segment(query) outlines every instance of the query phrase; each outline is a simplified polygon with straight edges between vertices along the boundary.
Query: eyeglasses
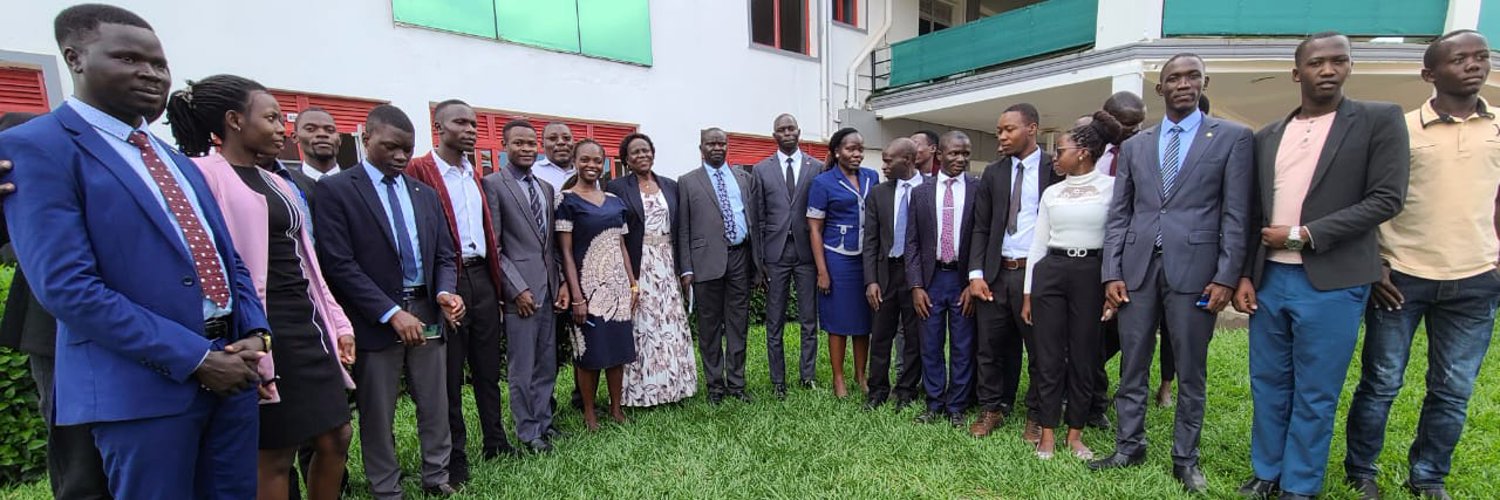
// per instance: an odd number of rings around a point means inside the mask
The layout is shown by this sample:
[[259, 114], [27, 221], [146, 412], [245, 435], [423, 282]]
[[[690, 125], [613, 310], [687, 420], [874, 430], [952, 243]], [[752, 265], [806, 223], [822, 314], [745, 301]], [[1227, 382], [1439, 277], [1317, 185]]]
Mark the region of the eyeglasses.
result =
[[1086, 149], [1081, 147], [1063, 147], [1059, 146], [1054, 148], [1053, 157], [1062, 156], [1063, 152], [1071, 150], [1081, 150]]

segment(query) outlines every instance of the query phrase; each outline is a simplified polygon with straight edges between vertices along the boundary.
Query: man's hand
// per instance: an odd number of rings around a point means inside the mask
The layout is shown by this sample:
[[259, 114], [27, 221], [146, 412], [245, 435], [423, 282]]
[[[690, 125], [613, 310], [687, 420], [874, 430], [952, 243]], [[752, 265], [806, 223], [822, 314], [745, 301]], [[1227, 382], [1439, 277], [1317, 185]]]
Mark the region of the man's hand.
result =
[[680, 277], [681, 284], [685, 292], [690, 289], [693, 283], [693, 274], [687, 274]]
[[983, 279], [971, 279], [967, 289], [967, 293], [972, 299], [979, 300], [986, 302], [993, 302], [994, 298], [992, 293], [987, 284]]
[[587, 302], [578, 301], [571, 304], [572, 316], [573, 324], [582, 326], [586, 324], [587, 320], [588, 307]]
[[264, 340], [259, 335], [244, 338], [234, 343], [228, 345], [224, 348], [223, 352], [234, 356], [242, 360], [252, 371], [256, 370], [260, 359], [267, 355], [267, 348]]
[[435, 299], [443, 310], [445, 317], [450, 324], [455, 327], [459, 326], [466, 313], [466, 307], [461, 297], [452, 293], [440, 293]]
[[[569, 290], [565, 287], [560, 290], [553, 304], [554, 312], [558, 313], [567, 311], [569, 306], [572, 302]], [[587, 298], [579, 297], [579, 300], [586, 301]]]
[[[2, 199], [15, 191], [14, 183], [6, 182], [4, 183], [0, 183], [0, 199]], [[12, 163], [7, 160], [0, 160], [0, 176], [10, 172], [12, 168]]]
[[1390, 311], [1400, 310], [1404, 301], [1404, 297], [1400, 290], [1393, 283], [1391, 277], [1392, 271], [1388, 265], [1384, 265], [1382, 269], [1381, 279], [1375, 283], [1373, 287], [1372, 302], [1374, 306], [1381, 310]]
[[1114, 309], [1118, 309], [1129, 303], [1129, 299], [1125, 284], [1122, 280], [1115, 280], [1105, 283], [1105, 292], [1106, 304]]
[[1113, 320], [1117, 312], [1116, 308], [1106, 303], [1103, 307], [1101, 318], [1101, 322], [1107, 322]]
[[340, 362], [345, 365], [353, 365], [356, 360], [356, 343], [353, 335], [342, 335], [338, 337], [338, 354]]
[[530, 289], [524, 291], [515, 299], [515, 303], [518, 315], [523, 318], [527, 318], [535, 314], [537, 307], [535, 299]]
[[258, 385], [259, 377], [254, 369], [246, 365], [239, 356], [221, 351], [211, 351], [193, 374], [202, 386], [221, 396], [227, 396], [248, 390]]
[[866, 298], [872, 311], [878, 311], [882, 300], [881, 298], [882, 294], [880, 287], [877, 283], [869, 283], [866, 288]]
[[400, 341], [408, 347], [417, 347], [425, 344], [426, 340], [423, 334], [423, 330], [425, 326], [418, 318], [404, 310], [399, 310], [393, 315], [388, 323], [396, 332]]
[[1231, 298], [1234, 294], [1234, 290], [1229, 287], [1215, 283], [1211, 283], [1205, 287], [1203, 293], [1209, 296], [1207, 310], [1216, 314], [1223, 310], [1228, 304]]
[[[1276, 250], [1282, 250], [1287, 248], [1286, 243], [1290, 236], [1290, 232], [1293, 228], [1289, 226], [1271, 226], [1262, 229], [1261, 233], [1262, 239], [1262, 244], [1268, 248]], [[1303, 242], [1307, 242], [1309, 238], [1306, 230], [1300, 227], [1298, 227], [1299, 233]]]
[[1032, 303], [1030, 294], [1024, 294], [1021, 314], [1023, 321], [1028, 325], [1034, 325], [1032, 318]]
[[929, 317], [931, 308], [931, 301], [924, 289], [919, 287], [912, 289], [912, 298], [915, 311], [918, 317], [924, 320]]
[[1233, 299], [1233, 306], [1236, 311], [1249, 315], [1253, 315], [1258, 308], [1255, 289], [1252, 281], [1248, 278], [1241, 277], [1239, 284]]
[[819, 293], [826, 295], [831, 294], [831, 277], [826, 273], [818, 271], [816, 279], [816, 286]]
[[960, 312], [965, 317], [973, 317], [975, 313], [975, 305], [976, 301], [970, 297], [970, 295], [966, 293], [960, 293]]

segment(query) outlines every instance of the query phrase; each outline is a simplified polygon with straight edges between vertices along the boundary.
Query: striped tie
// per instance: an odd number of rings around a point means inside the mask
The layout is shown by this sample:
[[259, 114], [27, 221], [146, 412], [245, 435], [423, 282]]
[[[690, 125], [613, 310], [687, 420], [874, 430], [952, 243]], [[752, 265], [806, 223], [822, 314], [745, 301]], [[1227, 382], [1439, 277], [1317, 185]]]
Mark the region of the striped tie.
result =
[[[1164, 203], [1175, 187], [1176, 178], [1180, 171], [1181, 166], [1180, 155], [1182, 126], [1174, 125], [1169, 131], [1168, 143], [1161, 163], [1162, 185], [1162, 198]], [[1163, 237], [1159, 229], [1155, 241], [1156, 247], [1161, 247], [1163, 243]]]
[[535, 176], [528, 175], [523, 178], [528, 187], [528, 194], [530, 207], [534, 215], [535, 223], [540, 231], [544, 236], [548, 233], [543, 212], [544, 208], [538, 193]]

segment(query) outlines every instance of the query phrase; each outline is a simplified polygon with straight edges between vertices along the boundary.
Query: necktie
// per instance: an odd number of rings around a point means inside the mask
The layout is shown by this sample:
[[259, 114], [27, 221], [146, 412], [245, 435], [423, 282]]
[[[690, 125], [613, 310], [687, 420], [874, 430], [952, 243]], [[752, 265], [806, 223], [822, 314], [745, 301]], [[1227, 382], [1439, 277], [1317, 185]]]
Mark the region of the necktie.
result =
[[1109, 175], [1113, 177], [1117, 174], [1119, 145], [1111, 145], [1108, 150], [1111, 155], [1111, 159], [1109, 169]]
[[892, 245], [889, 257], [898, 258], [904, 255], [904, 245], [906, 237], [907, 227], [907, 216], [909, 201], [909, 196], [910, 186], [903, 182], [897, 185], [900, 191], [895, 213], [895, 228], [894, 226], [895, 239]]
[[786, 161], [786, 166], [785, 175], [788, 188], [788, 193], [791, 194], [795, 189], [796, 182], [795, 177], [795, 173], [793, 167], [793, 158], [788, 157]]
[[[1174, 125], [1169, 131], [1168, 143], [1163, 157], [1161, 167], [1163, 204], [1175, 186], [1175, 181], [1180, 169], [1179, 153], [1181, 145], [1180, 137], [1183, 130], [1180, 126]], [[1156, 247], [1161, 247], [1164, 240], [1159, 228], [1155, 240]]]
[[727, 192], [723, 172], [726, 167], [721, 167], [716, 169], [714, 175], [719, 206], [725, 226], [725, 240], [732, 245], [739, 241], [738, 228], [735, 222]]
[[956, 260], [954, 249], [954, 239], [953, 214], [955, 210], [953, 196], [953, 186], [957, 179], [952, 178], [945, 180], [945, 192], [941, 216], [943, 219], [941, 225], [939, 261], [950, 264]]
[[1009, 200], [1007, 223], [1006, 230], [1007, 234], [1015, 234], [1018, 229], [1018, 216], [1022, 202], [1023, 188], [1025, 180], [1024, 173], [1024, 163], [1019, 161], [1015, 161], [1015, 168], [1012, 180], [1012, 188]]
[[408, 284], [419, 283], [418, 271], [410, 236], [406, 232], [406, 218], [396, 188], [395, 176], [387, 176], [381, 181], [386, 187], [387, 197], [394, 227], [393, 235], [399, 251], [404, 283]]
[[209, 237], [186, 195], [150, 143], [144, 132], [134, 131], [128, 137], [127, 142], [138, 148], [149, 173], [158, 186], [172, 216], [176, 220], [194, 263], [195, 270], [206, 298], [220, 308], [227, 307], [229, 299], [227, 280], [219, 263], [215, 242]]
[[544, 235], [548, 232], [545, 225], [545, 219], [543, 213], [543, 206], [536, 185], [536, 179], [531, 174], [524, 177], [523, 181], [527, 183], [529, 200], [530, 207], [534, 215], [534, 221], [539, 231]]

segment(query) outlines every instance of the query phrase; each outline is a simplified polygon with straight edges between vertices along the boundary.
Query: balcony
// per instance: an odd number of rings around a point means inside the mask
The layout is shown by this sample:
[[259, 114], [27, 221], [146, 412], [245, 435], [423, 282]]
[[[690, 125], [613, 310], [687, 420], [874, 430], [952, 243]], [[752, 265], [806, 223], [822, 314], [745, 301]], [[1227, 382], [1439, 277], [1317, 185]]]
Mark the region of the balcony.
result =
[[1098, 0], [1050, 0], [896, 43], [891, 46], [889, 86], [894, 87], [927, 81], [1067, 50], [1090, 46], [1094, 43]]
[[1162, 32], [1164, 37], [1201, 36], [1258, 37], [1294, 36], [1299, 37], [1322, 31], [1335, 31], [1354, 37], [1430, 37], [1442, 34], [1448, 7], [1447, 0], [1164, 0]]

